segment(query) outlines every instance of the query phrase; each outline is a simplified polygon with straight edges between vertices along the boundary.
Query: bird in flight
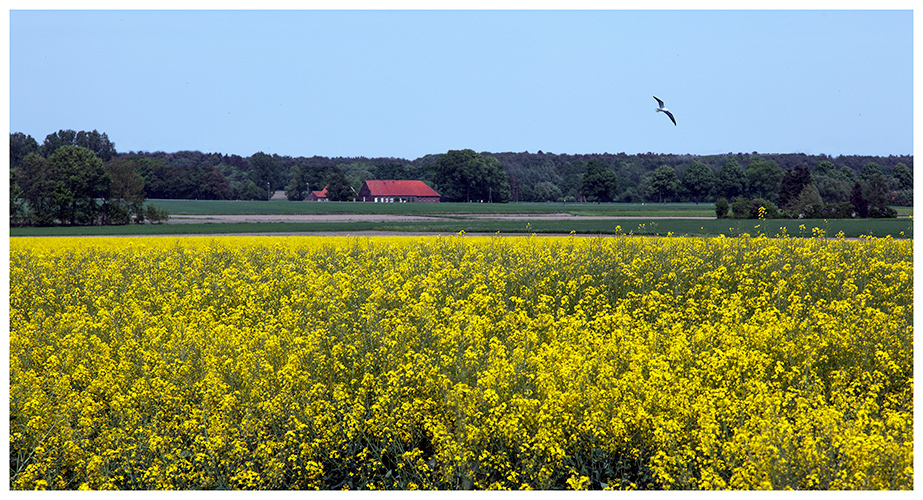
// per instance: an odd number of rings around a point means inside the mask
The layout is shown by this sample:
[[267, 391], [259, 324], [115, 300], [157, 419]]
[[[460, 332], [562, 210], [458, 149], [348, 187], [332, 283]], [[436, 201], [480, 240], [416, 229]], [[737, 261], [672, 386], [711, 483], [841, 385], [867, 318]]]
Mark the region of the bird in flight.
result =
[[671, 120], [676, 127], [676, 121], [672, 113], [668, 109], [664, 107], [663, 101], [655, 96], [654, 95], [654, 99], [658, 102], [659, 107], [654, 111], [658, 112], [662, 112], [666, 114]]

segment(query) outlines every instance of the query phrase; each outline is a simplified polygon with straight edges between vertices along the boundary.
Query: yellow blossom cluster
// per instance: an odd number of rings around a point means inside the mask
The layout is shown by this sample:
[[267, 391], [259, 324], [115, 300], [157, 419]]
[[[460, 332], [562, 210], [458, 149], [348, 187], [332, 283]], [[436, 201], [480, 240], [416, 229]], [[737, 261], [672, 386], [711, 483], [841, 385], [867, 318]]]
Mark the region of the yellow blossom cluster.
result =
[[537, 237], [243, 237], [10, 239], [10, 487], [17, 489], [913, 489], [912, 241], [777, 238]]

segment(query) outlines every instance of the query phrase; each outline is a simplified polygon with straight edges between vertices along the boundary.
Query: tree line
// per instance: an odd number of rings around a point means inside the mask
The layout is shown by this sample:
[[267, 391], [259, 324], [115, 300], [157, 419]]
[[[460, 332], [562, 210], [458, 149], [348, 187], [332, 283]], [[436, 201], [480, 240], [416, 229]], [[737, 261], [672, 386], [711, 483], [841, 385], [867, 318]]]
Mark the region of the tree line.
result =
[[853, 213], [859, 217], [888, 215], [887, 206], [912, 206], [913, 156], [839, 156], [792, 154], [731, 153], [719, 155], [631, 154], [565, 154], [517, 152], [489, 153], [467, 149], [427, 155], [413, 160], [389, 157], [295, 157], [257, 152], [248, 157], [195, 151], [161, 152], [118, 152], [105, 133], [63, 130], [48, 135], [42, 144], [22, 133], [10, 133], [11, 216], [16, 224], [93, 224], [151, 220], [142, 204], [148, 199], [265, 200], [282, 190], [289, 200], [303, 200], [309, 192], [327, 188], [331, 200], [351, 200], [365, 179], [422, 180], [442, 194], [445, 201], [524, 202], [615, 202], [648, 203], [677, 202], [716, 203], [717, 210], [727, 203], [727, 214], [736, 217], [751, 216], [746, 208], [754, 201], [773, 207], [782, 217]]

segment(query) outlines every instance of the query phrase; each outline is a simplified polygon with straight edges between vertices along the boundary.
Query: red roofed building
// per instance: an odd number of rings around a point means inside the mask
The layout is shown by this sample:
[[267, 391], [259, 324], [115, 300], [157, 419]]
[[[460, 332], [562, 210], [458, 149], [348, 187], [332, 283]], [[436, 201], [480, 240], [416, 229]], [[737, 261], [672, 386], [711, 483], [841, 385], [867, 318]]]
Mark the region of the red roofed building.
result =
[[435, 191], [423, 182], [418, 180], [367, 180], [363, 184], [358, 193], [357, 201], [368, 202], [439, 202], [440, 194]]
[[328, 201], [327, 194], [327, 186], [323, 190], [319, 191], [313, 191], [309, 192], [306, 198], [306, 201]]

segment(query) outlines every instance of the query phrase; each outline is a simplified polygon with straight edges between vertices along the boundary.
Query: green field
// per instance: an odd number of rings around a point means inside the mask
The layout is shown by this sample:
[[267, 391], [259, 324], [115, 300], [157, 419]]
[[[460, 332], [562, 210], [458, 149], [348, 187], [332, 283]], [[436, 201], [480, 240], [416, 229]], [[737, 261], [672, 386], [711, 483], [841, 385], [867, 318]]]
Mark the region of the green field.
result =
[[[812, 236], [815, 226], [831, 237], [841, 232], [846, 237], [873, 236], [878, 237], [913, 238], [912, 207], [897, 207], [899, 219], [789, 220], [685, 219], [681, 217], [714, 217], [714, 206], [708, 203], [646, 204], [470, 203], [382, 203], [254, 201], [152, 200], [147, 203], [166, 209], [172, 215], [211, 215], [368, 214], [433, 216], [432, 221], [351, 222], [279, 222], [151, 224], [119, 226], [28, 227], [10, 229], [10, 236], [146, 235], [272, 233], [309, 232], [317, 233], [406, 232], [453, 234], [463, 231], [467, 233], [536, 234], [558, 234], [611, 235], [617, 232], [638, 235], [724, 235], [730, 237], [746, 234]], [[568, 214], [575, 216], [564, 220], [492, 220], [472, 219], [468, 215], [519, 214], [523, 215]], [[628, 219], [601, 220], [588, 217], [628, 217]]]
[[833, 237], [842, 232], [842, 236], [853, 238], [861, 236], [913, 238], [913, 219], [783, 220], [709, 220], [663, 219], [586, 220], [576, 218], [568, 220], [537, 220], [532, 222], [453, 219], [444, 219], [431, 222], [371, 222], [318, 223], [222, 223], [63, 227], [45, 228], [11, 228], [11, 236], [139, 235], [226, 234], [257, 233], [295, 233], [299, 232], [355, 234], [368, 231], [453, 234], [462, 231], [468, 233], [535, 234], [554, 234], [613, 235], [618, 225], [622, 234], [646, 235], [709, 236], [724, 235], [732, 238], [743, 234], [772, 236], [783, 235], [812, 237], [816, 228], [823, 230], [825, 235]]
[[279, 200], [267, 201], [148, 200], [148, 203], [167, 210], [171, 215], [264, 214], [384, 214], [407, 215], [482, 214], [534, 214], [565, 213], [584, 216], [693, 216], [710, 217], [715, 215], [714, 205], [709, 203], [641, 204], [545, 203], [363, 203], [341, 202], [294, 202]]

